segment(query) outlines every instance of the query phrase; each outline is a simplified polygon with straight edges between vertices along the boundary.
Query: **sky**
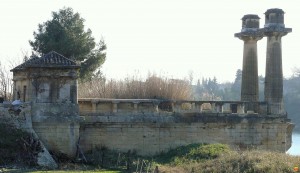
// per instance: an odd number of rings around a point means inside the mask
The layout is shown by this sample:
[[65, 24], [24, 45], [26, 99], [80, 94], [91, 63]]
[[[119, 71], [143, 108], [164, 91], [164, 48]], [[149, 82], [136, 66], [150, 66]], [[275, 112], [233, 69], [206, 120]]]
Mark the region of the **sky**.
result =
[[[291, 77], [295, 68], [300, 68], [297, 49], [299, 47], [298, 40], [300, 40], [299, 3], [295, 0], [245, 0], [241, 1], [231, 0], [83, 0], [0, 0], [0, 62], [9, 68], [22, 62], [23, 53], [31, 54], [31, 48], [28, 41], [33, 39], [33, 32], [38, 30], [38, 25], [51, 19], [52, 11], [57, 11], [65, 7], [70, 7], [85, 19], [85, 27], [91, 29], [97, 43], [102, 37], [107, 45], [107, 55], [106, 60], [102, 67], [103, 72], [107, 78], [120, 79], [134, 75], [144, 78], [150, 73], [180, 79], [193, 77], [194, 83], [197, 79], [217, 77], [218, 82], [230, 82], [234, 81], [237, 69], [242, 69], [243, 47], [243, 41], [234, 37], [234, 33], [240, 32], [242, 24], [241, 18], [246, 14], [257, 14], [260, 18], [260, 27], [264, 26], [264, 12], [271, 8], [282, 8], [285, 12], [285, 26], [294, 30], [282, 39], [283, 69], [284, 77]], [[266, 50], [266, 37], [258, 42], [258, 74], [264, 76], [265, 72]]]

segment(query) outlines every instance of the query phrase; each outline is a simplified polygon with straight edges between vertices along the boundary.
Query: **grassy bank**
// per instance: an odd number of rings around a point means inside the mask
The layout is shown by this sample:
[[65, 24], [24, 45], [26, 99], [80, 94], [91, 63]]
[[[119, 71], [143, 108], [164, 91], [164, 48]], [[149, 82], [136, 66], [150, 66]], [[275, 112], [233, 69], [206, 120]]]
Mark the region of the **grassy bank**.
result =
[[64, 157], [54, 156], [59, 165], [59, 169], [55, 170], [48, 170], [38, 167], [34, 167], [35, 163], [35, 155], [39, 145], [29, 145], [24, 148], [24, 144], [34, 140], [30, 138], [30, 134], [21, 131], [5, 124], [0, 124], [0, 172], [11, 172], [16, 173], [20, 172], [35, 173], [47, 172], [48, 173], [83, 172], [115, 173], [132, 172], [153, 172], [156, 168], [159, 172], [172, 173], [185, 173], [198, 172], [209, 173], [213, 172], [218, 173], [237, 173], [276, 172], [293, 173], [296, 166], [300, 167], [300, 157], [292, 156], [282, 153], [255, 150], [243, 151], [230, 150], [229, 146], [222, 144], [193, 144], [176, 148], [164, 153], [150, 157], [142, 157], [138, 155], [133, 151], [129, 151], [125, 153], [116, 152], [104, 147], [97, 148], [85, 154], [87, 162], [82, 160], [81, 162]]
[[[219, 144], [212, 144], [208, 145], [200, 144], [194, 144], [186, 146], [177, 148], [153, 157], [143, 157], [137, 156], [134, 152], [130, 153], [120, 153], [104, 149], [94, 151], [94, 153], [87, 156], [89, 163], [60, 163], [60, 168], [57, 170], [46, 170], [42, 171], [38, 168], [30, 169], [6, 169], [6, 171], [14, 172], [27, 172], [38, 173], [42, 172], [53, 173], [78, 172], [120, 173], [131, 172], [152, 172], [156, 169], [158, 169], [160, 173], [190, 173], [194, 172], [209, 173], [213, 172], [218, 173], [258, 173], [278, 172], [293, 173], [296, 166], [300, 167], [300, 157], [292, 156], [282, 153], [263, 151], [256, 150], [242, 151], [237, 151], [230, 149], [227, 145]], [[99, 160], [93, 160], [96, 156]], [[105, 163], [102, 166], [101, 163]]]
[[255, 173], [259, 172], [270, 173], [276, 172], [289, 173], [295, 172], [294, 167], [300, 167], [300, 157], [291, 156], [283, 153], [280, 153], [254, 150], [250, 151], [236, 151], [230, 150], [229, 152], [223, 153], [216, 158], [203, 160], [198, 162], [194, 162], [191, 160], [183, 164], [176, 165], [172, 164], [166, 164], [161, 166], [161, 171], [166, 173], [171, 172], [180, 172], [185, 173], [196, 172], [209, 173], [213, 172], [218, 173], [238, 173], [242, 172], [247, 173]]

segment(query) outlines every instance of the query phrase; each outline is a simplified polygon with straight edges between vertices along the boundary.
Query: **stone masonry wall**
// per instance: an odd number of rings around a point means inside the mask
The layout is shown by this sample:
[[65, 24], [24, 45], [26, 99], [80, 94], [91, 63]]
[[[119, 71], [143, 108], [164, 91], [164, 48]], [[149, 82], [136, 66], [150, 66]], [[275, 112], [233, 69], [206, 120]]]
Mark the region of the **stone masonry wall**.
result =
[[40, 138], [48, 149], [56, 151], [67, 154], [69, 156], [74, 157], [76, 153], [77, 148], [77, 144], [79, 137], [79, 123], [80, 119], [78, 113], [78, 108], [77, 104], [69, 103], [35, 103], [32, 107], [32, 123], [33, 127]]
[[94, 147], [98, 147], [105, 146], [114, 150], [126, 152], [129, 150], [136, 150], [138, 154], [147, 155], [151, 155], [165, 151], [176, 147], [193, 143], [223, 143], [243, 149], [248, 148], [254, 148], [285, 152], [291, 147], [291, 136], [293, 124], [289, 123], [285, 117], [264, 116], [264, 117], [255, 114], [251, 115], [227, 114], [220, 114], [218, 115], [209, 113], [207, 114], [149, 114], [147, 115], [143, 114], [127, 115], [129, 114], [105, 116], [86, 116], [80, 127], [81, 147], [86, 151], [90, 150]]
[[48, 150], [52, 151], [56, 151], [67, 154], [69, 156], [70, 156], [74, 157], [76, 152], [76, 145], [78, 141], [79, 131], [79, 124], [65, 122], [61, 123], [58, 122], [54, 123], [50, 123], [45, 122], [41, 123], [33, 123], [33, 126], [37, 134], [44, 143]]
[[[285, 115], [265, 115], [254, 113], [250, 114], [244, 113], [226, 113], [229, 111], [217, 112], [212, 112], [212, 110], [204, 110], [201, 112], [185, 112], [168, 112], [157, 109], [157, 104], [144, 103], [139, 105], [136, 101], [130, 104], [125, 102], [118, 106], [114, 103], [107, 107], [107, 111], [101, 113], [102, 109], [97, 109], [102, 107], [93, 103], [92, 107], [86, 106], [85, 110], [81, 112], [81, 118], [78, 114], [78, 105], [70, 103], [35, 103], [26, 109], [28, 121], [32, 122], [32, 129], [45, 145], [47, 149], [58, 151], [66, 154], [70, 156], [75, 156], [78, 141], [80, 138], [80, 146], [83, 151], [88, 151], [95, 147], [99, 147], [104, 146], [114, 150], [126, 152], [129, 150], [135, 150], [138, 154], [145, 155], [151, 155], [180, 146], [195, 143], [223, 143], [228, 144], [234, 148], [254, 148], [284, 152], [290, 148], [293, 125]], [[8, 110], [0, 106], [1, 113]], [[175, 105], [174, 110], [179, 111], [179, 107]], [[141, 109], [147, 105], [149, 108]], [[110, 105], [107, 102], [103, 105]]]
[[[31, 111], [31, 105], [28, 103], [24, 103], [20, 105], [16, 106], [11, 105], [10, 101], [5, 103], [6, 104], [0, 104], [0, 120], [2, 123], [6, 123], [11, 125], [18, 129], [20, 129], [29, 133], [36, 139], [39, 139], [39, 137], [36, 133], [32, 126]], [[42, 151], [38, 153], [37, 159], [37, 163], [39, 166], [46, 167], [53, 169], [57, 168], [58, 166], [48, 151], [48, 148], [44, 146], [43, 142], [39, 141], [41, 145], [42, 149]]]

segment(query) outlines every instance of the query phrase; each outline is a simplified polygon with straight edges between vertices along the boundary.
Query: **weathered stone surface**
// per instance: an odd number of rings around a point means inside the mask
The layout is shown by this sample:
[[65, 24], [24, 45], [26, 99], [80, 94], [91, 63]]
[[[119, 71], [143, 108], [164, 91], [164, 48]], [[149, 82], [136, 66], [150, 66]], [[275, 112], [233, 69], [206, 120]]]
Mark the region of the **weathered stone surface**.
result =
[[[28, 104], [23, 104], [19, 107], [20, 111], [17, 115], [15, 112], [10, 110], [10, 108], [2, 108], [0, 104], [0, 121], [5, 121], [5, 122], [15, 126], [16, 128], [21, 129], [31, 134], [32, 134], [35, 139], [39, 139], [39, 137], [36, 133], [32, 126], [31, 111], [31, 106]], [[44, 145], [42, 141], [40, 141], [42, 151], [38, 153], [37, 163], [39, 166], [46, 167], [50, 169], [54, 169], [58, 167], [57, 163], [54, 160], [48, 151], [48, 150]]]
[[283, 10], [279, 9], [270, 9], [266, 11], [265, 16], [266, 18], [264, 28], [264, 34], [267, 38], [267, 47], [266, 64], [265, 87], [265, 100], [269, 105], [269, 112], [267, 113], [274, 114], [281, 114], [285, 113], [283, 102], [283, 85], [282, 58], [282, 54], [281, 37], [292, 31], [292, 28], [285, 28], [284, 21], [284, 14]]
[[123, 115], [120, 113], [119, 115], [109, 116], [95, 116], [97, 117], [86, 116], [84, 121], [80, 123], [80, 134], [81, 138], [80, 145], [86, 152], [96, 146], [103, 146], [120, 151], [136, 150], [139, 154], [146, 155], [151, 155], [183, 145], [194, 143], [226, 143], [233, 147], [248, 148], [259, 148], [284, 152], [288, 150], [290, 146], [288, 142], [292, 134], [287, 130], [290, 125], [289, 120], [284, 116], [268, 116], [250, 115], [242, 116], [237, 114], [235, 115], [219, 116], [215, 114], [195, 114], [187, 116], [183, 115], [163, 115], [159, 116], [151, 115]]
[[37, 123], [33, 123], [33, 127], [40, 138], [48, 149], [54, 151], [60, 152], [66, 154], [71, 157], [75, 157], [77, 146], [76, 147], [79, 137], [79, 125], [78, 123], [70, 122], [56, 122], [54, 123], [41, 122]]
[[[14, 99], [31, 102], [32, 106], [27, 111], [33, 126], [27, 129], [34, 130], [48, 149], [59, 151], [73, 157], [77, 148], [77, 142], [80, 136], [81, 148], [86, 151], [98, 146], [102, 146], [121, 151], [135, 150], [141, 155], [152, 155], [179, 146], [195, 143], [226, 143], [233, 147], [246, 148], [255, 148], [285, 152], [290, 148], [293, 127], [283, 110], [282, 93], [281, 37], [292, 30], [284, 27], [283, 11], [279, 9], [271, 9], [266, 12], [266, 23], [263, 29], [259, 29], [259, 17], [255, 15], [245, 15], [242, 20], [242, 31], [234, 35], [244, 41], [243, 70], [242, 82], [241, 101], [198, 101], [143, 99], [80, 99], [78, 106], [77, 91], [77, 79], [79, 67], [76, 63], [55, 52], [51, 52], [40, 58], [34, 58], [14, 68]], [[268, 36], [265, 96], [265, 102], [258, 102], [257, 47], [257, 41], [261, 39], [263, 35]], [[46, 153], [40, 160], [40, 164], [53, 165], [51, 161], [43, 158], [48, 158]], [[7, 114], [6, 108], [0, 105], [0, 110]]]
[[[258, 76], [257, 45], [257, 41], [263, 38], [263, 33], [261, 29], [259, 29], [259, 17], [256, 15], [245, 15], [242, 19], [243, 23], [241, 32], [235, 34], [235, 37], [237, 37], [244, 41], [243, 65], [242, 73], [241, 96], [241, 101], [258, 102], [259, 97], [258, 84]], [[246, 106], [245, 111], [251, 111], [258, 112], [258, 106], [254, 104], [250, 104]]]
[[79, 138], [79, 121], [80, 121], [77, 96], [77, 80], [80, 66], [75, 62], [56, 52], [52, 51], [39, 58], [33, 58], [23, 63], [11, 70], [13, 71], [14, 89], [14, 99], [23, 101], [24, 102], [30, 102], [32, 106], [30, 112], [32, 120], [33, 128], [48, 149], [59, 151], [68, 155], [74, 158], [77, 147], [77, 142]]

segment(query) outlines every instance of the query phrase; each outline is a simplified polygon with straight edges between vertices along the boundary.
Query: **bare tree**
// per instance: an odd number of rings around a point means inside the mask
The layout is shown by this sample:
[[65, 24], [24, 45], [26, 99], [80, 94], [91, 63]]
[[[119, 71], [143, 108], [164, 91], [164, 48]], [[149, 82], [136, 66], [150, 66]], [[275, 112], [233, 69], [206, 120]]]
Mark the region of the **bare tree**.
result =
[[6, 69], [1, 63], [0, 61], [0, 97], [1, 97], [5, 100], [10, 100], [12, 97], [12, 87], [11, 76], [10, 72], [6, 70]]
[[300, 75], [300, 68], [299, 67], [295, 67], [292, 69], [293, 73], [293, 77], [299, 77]]

